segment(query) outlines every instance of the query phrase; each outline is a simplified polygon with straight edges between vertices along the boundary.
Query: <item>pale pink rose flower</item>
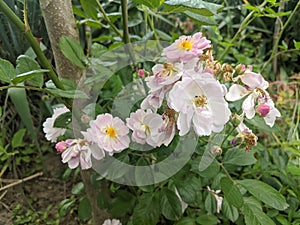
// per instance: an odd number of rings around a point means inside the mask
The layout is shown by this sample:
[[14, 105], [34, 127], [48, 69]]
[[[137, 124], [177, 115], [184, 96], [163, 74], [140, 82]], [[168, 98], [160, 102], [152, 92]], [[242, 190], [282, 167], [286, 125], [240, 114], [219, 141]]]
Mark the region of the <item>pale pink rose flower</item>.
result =
[[212, 43], [204, 37], [202, 37], [202, 33], [198, 32], [191, 36], [185, 36], [185, 35], [180, 37], [171, 45], [167, 47], [163, 50], [162, 56], [166, 57], [168, 61], [174, 62], [176, 61], [187, 62], [192, 59], [201, 55], [205, 49], [209, 48], [211, 47], [210, 43]]
[[115, 219], [110, 220], [112, 219], [106, 219], [102, 225], [122, 225], [122, 224], [119, 220]]
[[155, 111], [159, 108], [160, 108], [164, 99], [166, 94], [167, 94], [170, 89], [169, 86], [166, 86], [160, 89], [149, 93], [146, 98], [142, 101], [141, 106], [142, 109], [150, 109], [154, 111]]
[[166, 109], [162, 116], [163, 122], [160, 128], [159, 129], [159, 134], [155, 137], [153, 138], [155, 142], [157, 147], [159, 147], [163, 144], [166, 146], [168, 146], [174, 138], [176, 130], [176, 118], [175, 111], [171, 109]]
[[132, 140], [138, 143], [143, 144], [147, 143], [148, 144], [154, 147], [158, 146], [155, 140], [156, 138], [159, 134], [159, 130], [163, 122], [162, 116], [155, 113], [154, 113], [149, 109], [145, 112], [144, 110], [140, 109], [139, 109], [135, 112], [130, 114], [130, 118], [126, 118], [127, 126], [133, 131], [132, 136]]
[[79, 166], [80, 164], [81, 169], [86, 170], [84, 169], [88, 169], [92, 167], [92, 162], [91, 160], [92, 152], [90, 148], [90, 144], [86, 141], [81, 139], [70, 139], [69, 138], [68, 143], [65, 144], [69, 147], [63, 151], [61, 155], [63, 164], [64, 163], [68, 163], [69, 168], [73, 169]]
[[[258, 74], [251, 71], [247, 70], [244, 74], [237, 77], [237, 81], [239, 78], [245, 86], [238, 84], [234, 84], [230, 87], [228, 92], [225, 97], [229, 101], [236, 101], [246, 97], [242, 104], [242, 109], [248, 119], [252, 119], [255, 115], [255, 110], [257, 105], [265, 104], [270, 107], [270, 111], [264, 117], [259, 111], [259, 114], [263, 116], [267, 124], [272, 127], [276, 119], [276, 117], [280, 117], [280, 113], [275, 107], [273, 102], [270, 97], [268, 92], [266, 90], [268, 87], [268, 82], [264, 80], [261, 74]], [[266, 106], [264, 112], [266, 114]], [[258, 109], [261, 110], [262, 108]]]
[[[266, 100], [268, 101], [264, 101], [264, 103], [260, 104], [258, 109], [256, 110], [260, 110], [260, 114], [263, 118], [266, 124], [270, 126], [270, 127], [274, 127], [273, 126], [275, 122], [277, 117], [281, 117], [281, 113], [279, 111], [275, 106], [274, 103], [270, 97]], [[266, 111], [266, 108], [262, 113], [262, 106], [269, 109], [269, 112]], [[262, 114], [263, 113], [265, 114]]]
[[129, 147], [130, 140], [128, 136], [129, 130], [128, 128], [120, 118], [114, 117], [110, 114], [106, 113], [107, 114], [102, 114], [97, 116], [96, 120], [91, 120], [89, 124], [91, 128], [88, 128], [86, 132], [82, 132], [85, 138], [92, 143], [97, 144], [99, 148], [104, 150], [111, 155], [120, 152]]
[[175, 83], [176, 81], [180, 79], [183, 73], [183, 64], [181, 63], [174, 63], [176, 64], [169, 63], [165, 63], [163, 64], [157, 64], [152, 68], [153, 76], [150, 76], [145, 79], [148, 87], [149, 87], [152, 92], [156, 91], [164, 87], [165, 86]]
[[69, 112], [69, 110], [68, 108], [64, 106], [64, 107], [54, 109], [54, 113], [53, 113], [52, 117], [46, 119], [46, 120], [43, 124], [43, 130], [45, 134], [45, 136], [47, 140], [52, 142], [56, 142], [58, 137], [64, 135], [67, 129], [54, 127], [54, 123], [57, 117], [67, 112]]
[[192, 126], [197, 135], [201, 136], [205, 135], [209, 135], [213, 132], [219, 132], [223, 130], [224, 126], [229, 120], [231, 113], [228, 107], [228, 103], [224, 100], [224, 86], [219, 83], [210, 73], [203, 73], [196, 78], [189, 77], [185, 77], [180, 81], [175, 84], [169, 94], [168, 103], [169, 107], [179, 113], [177, 123], [177, 127], [179, 130], [179, 135], [182, 136], [188, 133], [191, 127]]

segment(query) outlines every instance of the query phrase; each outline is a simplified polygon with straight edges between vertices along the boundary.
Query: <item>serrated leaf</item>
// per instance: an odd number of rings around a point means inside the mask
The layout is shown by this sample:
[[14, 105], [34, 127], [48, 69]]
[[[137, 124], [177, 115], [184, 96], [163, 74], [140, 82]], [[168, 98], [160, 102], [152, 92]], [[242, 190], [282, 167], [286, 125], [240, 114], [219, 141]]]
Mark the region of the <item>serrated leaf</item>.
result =
[[59, 44], [59, 46], [62, 52], [66, 58], [76, 65], [81, 68], [85, 68], [85, 63], [87, 60], [82, 48], [78, 42], [74, 39], [69, 37], [64, 36], [60, 39]]
[[[16, 63], [17, 63], [16, 70], [18, 74], [22, 74], [31, 71], [41, 70], [40, 66], [37, 61], [36, 61], [32, 58], [26, 55], [21, 55], [17, 58]], [[31, 78], [28, 79], [27, 82], [32, 85], [36, 86], [41, 87], [43, 86], [44, 82], [43, 72], [39, 73], [41, 74], [37, 74]]]
[[243, 207], [245, 221], [246, 225], [275, 225], [275, 224], [272, 219], [269, 218], [263, 211], [261, 207], [258, 202], [254, 198], [250, 197], [248, 198], [244, 198], [244, 201], [245, 203]]
[[84, 183], [82, 182], [80, 182], [78, 183], [72, 187], [71, 193], [75, 195], [76, 195], [80, 194], [84, 192]]
[[133, 225], [156, 225], [158, 222], [160, 213], [159, 198], [158, 194], [156, 193], [146, 193], [141, 196], [138, 203], [135, 208], [134, 211], [132, 218], [133, 218]]
[[150, 0], [152, 1], [146, 0], [133, 0], [133, 1], [138, 3], [141, 4], [142, 4], [150, 8], [155, 8], [159, 7], [162, 3], [164, 1], [160, 0]]
[[171, 12], [180, 12], [189, 11], [205, 16], [211, 16], [215, 15], [221, 11], [223, 7], [222, 5], [214, 4], [215, 3], [206, 2], [202, 0], [168, 0], [163, 3], [166, 5], [166, 11]]
[[57, 97], [70, 98], [79, 98], [86, 99], [90, 98], [82, 91], [78, 90], [63, 90], [56, 88], [46, 88], [46, 92], [47, 91], [51, 94]]
[[12, 79], [16, 76], [16, 71], [13, 65], [8, 61], [0, 58], [0, 80], [6, 82], [6, 83], [10, 83]]
[[224, 164], [241, 165], [239, 166], [251, 165], [257, 162], [256, 158], [254, 156], [254, 151], [246, 152], [241, 150], [237, 148], [232, 148], [227, 151], [224, 157], [223, 162]]
[[220, 184], [221, 182], [221, 189], [225, 196], [228, 201], [229, 204], [234, 206], [238, 208], [241, 208], [243, 204], [243, 199], [242, 195], [239, 190], [229, 178], [225, 177], [226, 178], [222, 178]]
[[54, 122], [53, 127], [62, 128], [67, 128], [67, 126], [71, 123], [72, 119], [72, 114], [71, 112], [67, 112], [65, 113], [64, 113], [60, 115], [56, 118]]
[[214, 225], [218, 224], [218, 218], [215, 216], [213, 215], [209, 215], [203, 214], [199, 216], [196, 220], [197, 224], [204, 225]]
[[85, 198], [82, 198], [79, 204], [78, 209], [78, 215], [81, 220], [86, 220], [90, 218], [92, 214], [92, 208], [90, 203], [88, 199], [89, 198], [83, 197]]
[[174, 224], [176, 225], [195, 225], [195, 219], [190, 217], [185, 217], [179, 220], [179, 221]]
[[233, 222], [234, 222], [238, 219], [239, 215], [238, 209], [232, 205], [229, 204], [226, 197], [224, 197], [222, 203], [222, 211], [223, 213], [226, 217], [227, 218]]
[[25, 143], [23, 143], [23, 138], [26, 132], [26, 129], [24, 128], [19, 130], [14, 134], [14, 135], [12, 139], [12, 143], [11, 143], [13, 148], [16, 148], [21, 146]]
[[285, 210], [289, 205], [287, 204], [285, 199], [283, 195], [282, 195], [275, 189], [269, 185], [260, 181], [251, 179], [244, 179], [246, 180], [242, 180], [236, 181], [240, 184], [255, 197], [269, 206], [279, 210]]
[[160, 204], [162, 212], [163, 215], [168, 219], [174, 221], [178, 220], [182, 214], [182, 209], [180, 201], [177, 195], [172, 191], [168, 189], [162, 189], [161, 191], [160, 200]]
[[27, 72], [20, 74], [19, 74], [11, 81], [13, 84], [17, 84], [25, 81], [29, 79], [37, 76], [41, 76], [43, 74], [41, 73], [49, 72], [49, 70], [41, 69], [37, 70], [35, 70]]

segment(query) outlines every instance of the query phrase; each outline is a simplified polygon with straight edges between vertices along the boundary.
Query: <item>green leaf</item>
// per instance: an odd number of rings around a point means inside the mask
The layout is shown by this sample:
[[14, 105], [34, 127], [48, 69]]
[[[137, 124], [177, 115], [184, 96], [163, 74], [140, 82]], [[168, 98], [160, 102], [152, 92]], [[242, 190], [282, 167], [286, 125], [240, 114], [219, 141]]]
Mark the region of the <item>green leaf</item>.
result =
[[244, 198], [244, 201], [245, 203], [243, 207], [245, 221], [246, 225], [275, 225], [275, 224], [263, 211], [258, 201], [251, 197], [248, 198]]
[[[49, 72], [49, 70], [41, 69], [37, 70], [35, 70], [27, 72], [20, 74], [18, 74], [14, 79], [13, 78], [11, 82], [14, 84], [18, 84], [19, 83], [24, 82], [24, 81], [37, 76], [41, 76], [43, 74], [41, 73]], [[38, 86], [40, 86], [39, 84]]]
[[160, 0], [150, 0], [152, 1], [146, 0], [133, 0], [133, 1], [138, 3], [141, 4], [142, 4], [150, 8], [155, 8], [159, 7], [162, 3], [164, 1]]
[[60, 39], [59, 44], [59, 46], [62, 52], [66, 58], [76, 65], [81, 68], [85, 68], [86, 63], [87, 59], [84, 53], [82, 48], [78, 42], [74, 39], [69, 37], [64, 36]]
[[293, 40], [294, 44], [294, 46], [296, 49], [300, 49], [300, 42], [295, 42], [297, 41]]
[[160, 200], [160, 204], [162, 212], [163, 215], [168, 219], [174, 221], [178, 220], [182, 214], [182, 209], [180, 201], [176, 194], [172, 191], [168, 189], [162, 189], [161, 191]]
[[114, 217], [118, 218], [122, 217], [126, 215], [126, 213], [131, 214], [132, 214], [133, 209], [135, 204], [136, 198], [136, 197], [129, 192], [125, 190], [119, 190], [114, 197], [109, 207], [109, 213]]
[[256, 12], [260, 13], [261, 10], [257, 7], [250, 5], [244, 5], [243, 7], [246, 9], [248, 9], [252, 11], [256, 11]]
[[26, 129], [24, 128], [19, 130], [14, 134], [14, 135], [12, 139], [12, 147], [15, 148], [19, 147], [24, 145], [23, 140], [23, 138], [26, 132]]
[[222, 203], [222, 211], [226, 218], [227, 218], [233, 222], [234, 222], [238, 219], [239, 215], [238, 209], [232, 205], [228, 203], [227, 199], [228, 198], [224, 197]]
[[84, 192], [84, 183], [82, 182], [80, 182], [75, 185], [73, 187], [71, 191], [72, 194], [76, 195], [80, 194]]
[[[18, 74], [22, 74], [31, 71], [41, 70], [40, 66], [37, 61], [36, 61], [32, 58], [26, 55], [21, 55], [17, 58], [16, 63], [17, 63], [16, 70]], [[44, 83], [43, 71], [39, 74], [34, 74], [36, 75], [32, 77], [27, 80], [28, 83], [34, 86], [42, 87]]]
[[158, 223], [160, 212], [159, 201], [159, 197], [158, 193], [145, 193], [140, 197], [139, 201], [134, 210], [133, 217], [132, 215], [133, 221], [133, 225], [155, 225]]
[[222, 178], [220, 184], [221, 182], [221, 189], [223, 192], [225, 196], [228, 201], [229, 204], [234, 206], [238, 208], [241, 208], [243, 204], [243, 199], [242, 195], [239, 190], [229, 178], [225, 177], [226, 178]]
[[62, 128], [67, 128], [67, 126], [71, 123], [72, 119], [72, 114], [71, 112], [68, 112], [64, 113], [58, 116], [54, 122], [53, 127]]
[[37, 133], [34, 127], [30, 110], [29, 103], [27, 99], [27, 97], [25, 89], [17, 88], [11, 88], [8, 90], [8, 94], [14, 105], [20, 117], [22, 122], [26, 127], [28, 132], [35, 142], [35, 143], [39, 149], [39, 146], [37, 138]]
[[0, 80], [6, 82], [6, 83], [10, 83], [12, 79], [16, 76], [16, 71], [13, 65], [8, 61], [0, 58]]
[[179, 221], [174, 224], [176, 225], [195, 225], [195, 219], [190, 217], [185, 217], [179, 220]]
[[202, 0], [168, 0], [164, 2], [166, 10], [166, 11], [171, 12], [180, 12], [189, 11], [205, 16], [211, 16], [215, 15], [221, 11], [223, 7], [222, 5], [206, 2]]
[[97, 7], [98, 9], [98, 5], [96, 0], [80, 0], [80, 3], [86, 15], [95, 20], [99, 19], [98, 18], [97, 16], [98, 12]]
[[269, 206], [279, 210], [284, 210], [289, 206], [286, 202], [284, 196], [279, 193], [279, 192], [269, 185], [260, 181], [251, 179], [244, 179], [246, 180], [242, 180], [236, 181], [240, 184], [255, 197]]
[[216, 22], [209, 17], [197, 14], [190, 11], [184, 11], [184, 14], [189, 17], [189, 18], [195, 22], [200, 25], [204, 25], [211, 26], [216, 24]]
[[47, 91], [51, 94], [57, 97], [70, 98], [79, 98], [86, 99], [90, 98], [82, 91], [78, 90], [63, 90], [56, 88], [46, 88], [46, 92]]
[[82, 198], [79, 204], [78, 209], [78, 215], [81, 220], [87, 220], [91, 217], [92, 213], [92, 208], [90, 203], [88, 199], [89, 198], [83, 197], [85, 198]]
[[196, 191], [192, 183], [189, 181], [191, 180], [187, 180], [183, 183], [179, 182], [175, 182], [175, 184], [179, 194], [184, 201], [184, 202], [188, 203], [192, 203], [195, 202], [196, 198], [197, 190]]
[[237, 148], [232, 148], [227, 151], [224, 157], [223, 162], [225, 164], [239, 165], [242, 166], [251, 165], [257, 162], [256, 158], [254, 156], [255, 151], [246, 152], [241, 150]]
[[218, 224], [218, 218], [215, 216], [213, 215], [209, 215], [203, 214], [199, 216], [196, 220], [197, 224], [204, 225], [214, 225]]
[[58, 210], [59, 216], [65, 216], [68, 211], [75, 202], [73, 199], [65, 199], [59, 203]]

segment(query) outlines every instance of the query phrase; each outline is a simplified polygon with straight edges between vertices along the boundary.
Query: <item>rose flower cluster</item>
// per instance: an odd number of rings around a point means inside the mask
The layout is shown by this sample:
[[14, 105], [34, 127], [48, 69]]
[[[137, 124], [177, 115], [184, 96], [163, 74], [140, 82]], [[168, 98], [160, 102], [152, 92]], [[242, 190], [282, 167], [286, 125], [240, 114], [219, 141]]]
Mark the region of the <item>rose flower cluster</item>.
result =
[[[243, 122], [244, 117], [252, 119], [256, 114], [264, 118], [266, 124], [273, 127], [276, 117], [280, 117], [280, 112], [275, 108], [274, 103], [267, 92], [268, 84], [261, 74], [253, 72], [250, 66], [239, 65], [234, 68], [226, 64], [222, 65], [213, 59], [211, 42], [199, 32], [191, 36], [182, 36], [169, 46], [163, 49], [161, 57], [161, 63], [157, 63], [150, 72], [139, 70], [139, 75], [143, 76], [150, 91], [141, 104], [141, 108], [131, 113], [125, 121], [108, 113], [97, 115], [96, 119], [89, 121], [89, 128], [82, 132], [83, 139], [70, 139], [58, 142], [56, 146], [57, 151], [61, 154], [63, 163], [67, 163], [71, 169], [79, 166], [83, 169], [92, 168], [92, 157], [99, 160], [104, 158], [106, 154], [112, 155], [128, 148], [131, 141], [141, 144], [147, 144], [155, 148], [162, 145], [169, 146], [177, 131], [180, 136], [184, 136], [192, 130], [199, 136], [207, 136], [214, 132], [221, 132], [232, 115], [227, 102], [233, 102], [244, 98], [242, 105], [242, 114], [237, 116], [241, 119], [237, 127], [238, 135], [230, 141], [233, 146], [242, 143], [248, 152], [256, 144], [257, 138]], [[54, 127], [54, 121], [60, 115], [68, 111], [66, 108], [54, 109], [54, 115], [44, 122], [44, 131], [48, 140], [56, 142], [58, 137], [64, 134], [65, 129]], [[159, 115], [158, 111], [164, 112]]]

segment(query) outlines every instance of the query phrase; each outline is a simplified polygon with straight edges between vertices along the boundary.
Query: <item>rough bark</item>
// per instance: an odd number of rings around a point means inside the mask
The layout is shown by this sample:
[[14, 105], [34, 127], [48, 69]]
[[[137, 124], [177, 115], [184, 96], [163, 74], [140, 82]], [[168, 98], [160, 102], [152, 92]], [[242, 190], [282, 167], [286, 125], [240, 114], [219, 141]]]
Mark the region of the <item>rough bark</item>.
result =
[[40, 4], [48, 33], [54, 57], [55, 62], [55, 66], [59, 77], [64, 78], [71, 79], [77, 83], [80, 79], [82, 74], [82, 70], [67, 59], [59, 49], [59, 41], [62, 36], [66, 36], [71, 37], [78, 40], [78, 33], [76, 27], [75, 20], [72, 9], [72, 5], [71, 0], [40, 0]]

